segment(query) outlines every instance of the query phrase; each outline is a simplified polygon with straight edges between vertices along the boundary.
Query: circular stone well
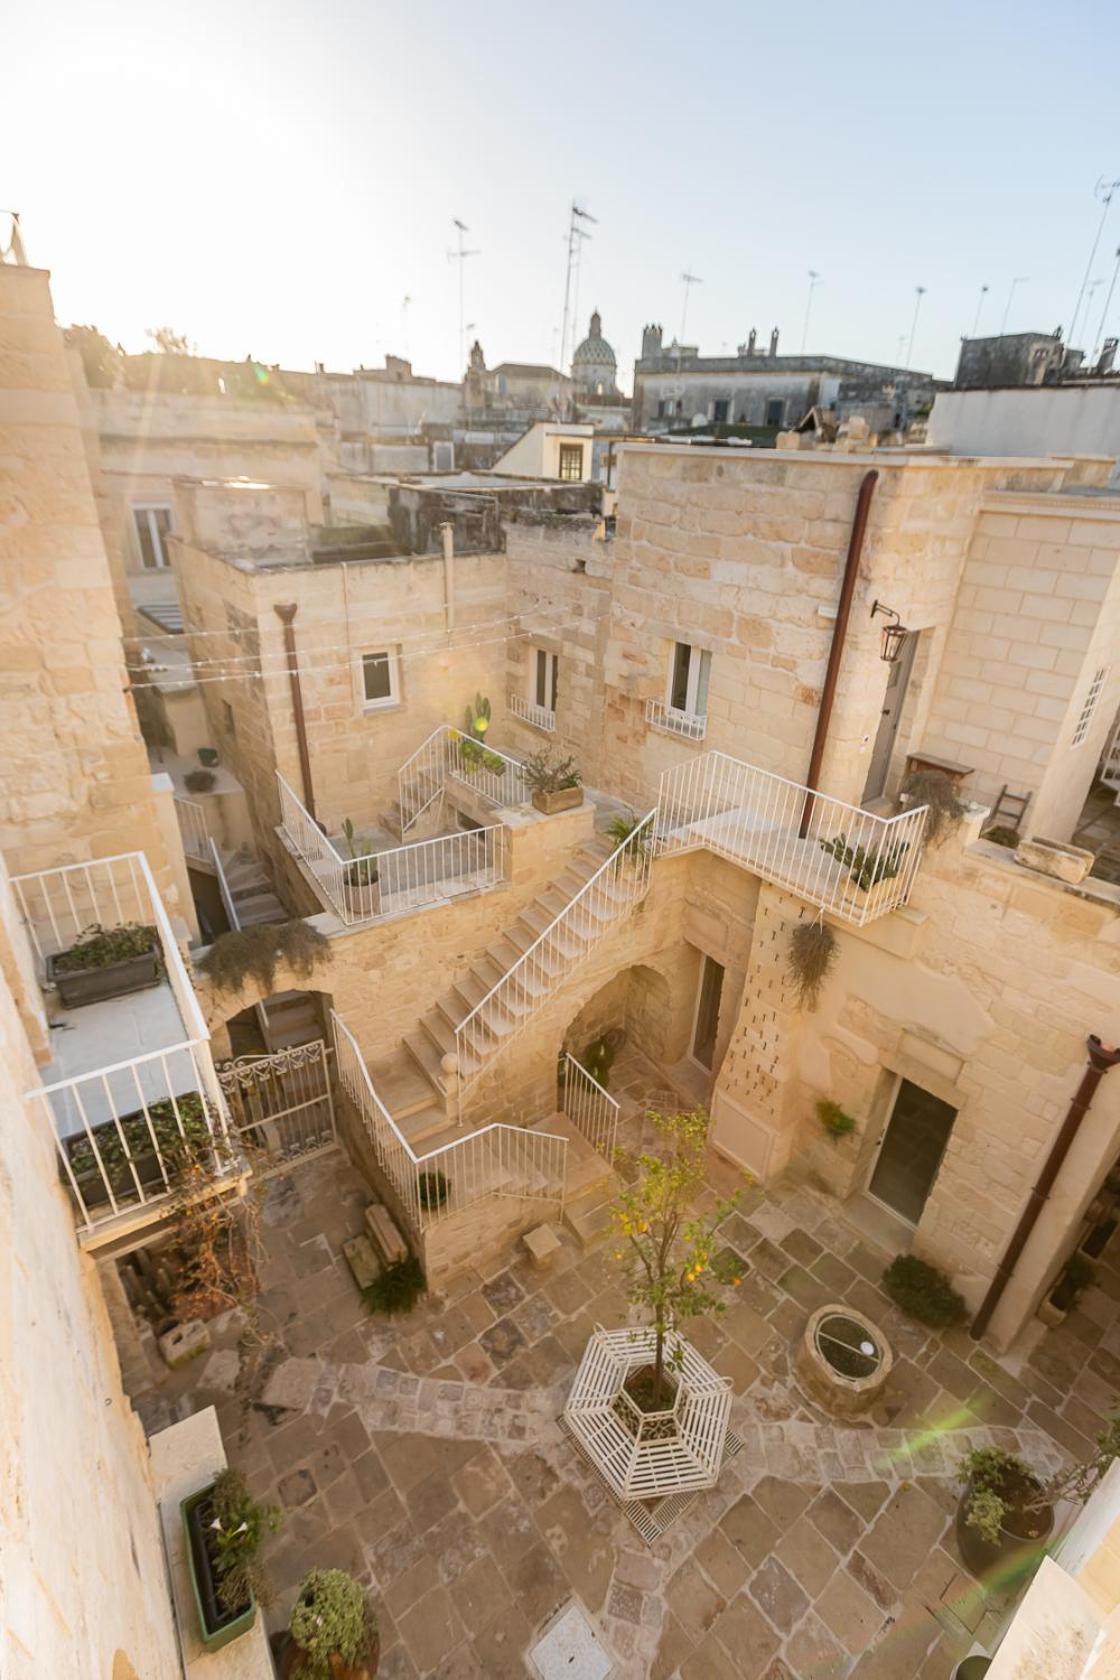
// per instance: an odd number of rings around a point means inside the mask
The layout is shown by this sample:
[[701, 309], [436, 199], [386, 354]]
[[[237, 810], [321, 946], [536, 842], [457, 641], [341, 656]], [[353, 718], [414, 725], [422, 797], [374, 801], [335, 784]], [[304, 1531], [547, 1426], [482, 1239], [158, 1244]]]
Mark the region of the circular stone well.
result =
[[893, 1365], [893, 1353], [882, 1331], [862, 1314], [842, 1303], [819, 1308], [810, 1318], [796, 1354], [796, 1371], [807, 1393], [828, 1412], [840, 1417], [855, 1417], [867, 1409], [883, 1391]]

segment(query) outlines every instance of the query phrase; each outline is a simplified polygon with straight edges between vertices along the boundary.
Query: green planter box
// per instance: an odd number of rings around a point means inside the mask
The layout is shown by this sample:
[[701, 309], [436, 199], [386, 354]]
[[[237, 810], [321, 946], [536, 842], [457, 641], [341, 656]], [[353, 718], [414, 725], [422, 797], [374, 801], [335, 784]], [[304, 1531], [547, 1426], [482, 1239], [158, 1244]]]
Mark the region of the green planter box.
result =
[[203, 1516], [213, 1490], [212, 1483], [183, 1500], [181, 1507], [186, 1552], [201, 1642], [207, 1652], [219, 1650], [249, 1630], [255, 1621], [257, 1605], [251, 1592], [247, 1607], [233, 1612], [225, 1611], [217, 1597], [216, 1583], [204, 1542]]

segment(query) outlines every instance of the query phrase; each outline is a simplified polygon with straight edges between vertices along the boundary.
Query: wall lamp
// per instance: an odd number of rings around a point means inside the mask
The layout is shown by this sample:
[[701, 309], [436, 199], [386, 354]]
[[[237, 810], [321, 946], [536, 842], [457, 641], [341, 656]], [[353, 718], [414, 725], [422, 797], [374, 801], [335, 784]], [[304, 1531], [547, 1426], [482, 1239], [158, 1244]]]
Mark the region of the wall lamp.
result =
[[871, 618], [881, 615], [894, 621], [883, 627], [880, 658], [885, 662], [892, 664], [898, 660], [904, 640], [911, 632], [901, 624], [899, 614], [876, 598], [871, 611]]

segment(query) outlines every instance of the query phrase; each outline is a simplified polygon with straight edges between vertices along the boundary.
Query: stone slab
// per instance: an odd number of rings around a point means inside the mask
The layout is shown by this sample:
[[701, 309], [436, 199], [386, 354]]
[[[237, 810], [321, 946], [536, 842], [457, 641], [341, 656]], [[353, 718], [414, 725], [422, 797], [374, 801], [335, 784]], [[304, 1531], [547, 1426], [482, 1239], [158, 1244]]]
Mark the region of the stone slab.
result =
[[529, 1656], [533, 1672], [543, 1680], [608, 1680], [614, 1669], [613, 1661], [601, 1642], [596, 1630], [582, 1608], [573, 1601], [553, 1620], [540, 1640], [531, 1648]]
[[309, 1358], [291, 1358], [282, 1363], [270, 1376], [261, 1398], [265, 1406], [301, 1411], [306, 1409], [315, 1391], [321, 1372], [321, 1367], [317, 1360]]
[[370, 1203], [365, 1210], [365, 1220], [369, 1234], [377, 1248], [389, 1265], [408, 1258], [408, 1247], [387, 1207], [380, 1203]]
[[374, 1282], [379, 1274], [380, 1268], [372, 1243], [367, 1236], [360, 1235], [343, 1242], [343, 1252], [359, 1290], [365, 1290]]

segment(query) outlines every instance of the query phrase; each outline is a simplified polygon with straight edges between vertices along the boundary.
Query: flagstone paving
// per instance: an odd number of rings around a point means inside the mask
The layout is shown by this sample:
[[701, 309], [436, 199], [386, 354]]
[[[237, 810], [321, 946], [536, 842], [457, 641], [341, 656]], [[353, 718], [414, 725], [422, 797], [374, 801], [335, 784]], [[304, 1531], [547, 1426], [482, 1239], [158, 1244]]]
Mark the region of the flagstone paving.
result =
[[[372, 1319], [349, 1278], [341, 1243], [360, 1230], [368, 1189], [340, 1153], [309, 1162], [267, 1187], [259, 1343], [233, 1318], [215, 1323], [212, 1354], [134, 1398], [150, 1429], [204, 1405], [216, 1405], [231, 1462], [243, 1469], [255, 1494], [281, 1504], [285, 1519], [269, 1556], [277, 1596], [268, 1625], [283, 1627], [298, 1580], [311, 1565], [350, 1568], [370, 1585], [382, 1624], [382, 1680], [525, 1680], [525, 1652], [545, 1621], [574, 1595], [589, 1611], [624, 1680], [945, 1680], [954, 1661], [993, 1626], [1006, 1604], [983, 1596], [962, 1569], [953, 1539], [954, 1463], [970, 1446], [992, 1441], [1021, 1452], [1043, 1470], [1086, 1442], [1114, 1400], [1120, 1366], [1119, 1281], [1108, 1265], [1078, 1312], [1039, 1345], [1027, 1370], [1015, 1375], [956, 1331], [936, 1335], [902, 1318], [876, 1287], [886, 1259], [849, 1226], [835, 1202], [806, 1188], [747, 1193], [720, 1233], [746, 1264], [743, 1285], [723, 1289], [726, 1313], [686, 1328], [698, 1347], [731, 1380], [742, 1451], [655, 1547], [647, 1549], [558, 1428], [556, 1417], [591, 1328], [628, 1321], [617, 1278], [603, 1250], [585, 1254], [567, 1234], [548, 1273], [515, 1256], [464, 1276], [399, 1320]], [[841, 1298], [884, 1328], [897, 1354], [891, 1384], [865, 1426], [837, 1427], [799, 1393], [791, 1353], [811, 1309]], [[629, 1115], [638, 1115], [664, 1077], [634, 1066], [622, 1085]], [[713, 1163], [711, 1198], [728, 1193], [733, 1174]]]

